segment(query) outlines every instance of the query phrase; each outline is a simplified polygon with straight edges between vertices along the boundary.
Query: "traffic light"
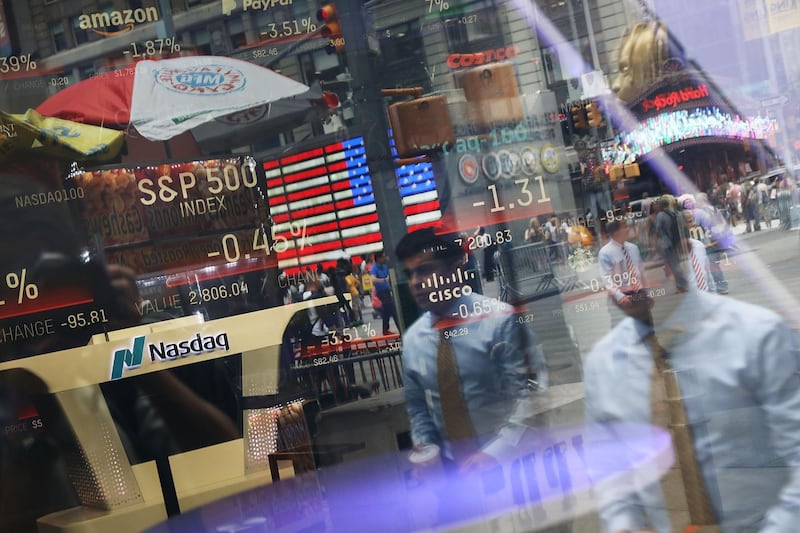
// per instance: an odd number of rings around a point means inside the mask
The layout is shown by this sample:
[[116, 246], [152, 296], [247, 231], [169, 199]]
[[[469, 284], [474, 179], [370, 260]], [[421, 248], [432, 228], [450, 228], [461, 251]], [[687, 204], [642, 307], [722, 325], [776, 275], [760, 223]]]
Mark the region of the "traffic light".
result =
[[322, 6], [317, 12], [316, 16], [317, 20], [323, 23], [323, 27], [320, 30], [320, 36], [328, 38], [332, 38], [337, 36], [341, 36], [341, 27], [335, 5], [330, 3]]
[[594, 102], [590, 102], [585, 105], [586, 112], [586, 116], [589, 126], [595, 128], [601, 128], [605, 126], [603, 118], [598, 105]]
[[574, 131], [584, 131], [589, 129], [586, 118], [586, 112], [584, 108], [580, 105], [574, 105], [571, 110]]
[[316, 16], [317, 20], [323, 23], [320, 33], [321, 36], [330, 39], [325, 48], [326, 53], [331, 54], [335, 53], [339, 54], [344, 52], [345, 39], [341, 34], [341, 26], [335, 4], [328, 3], [322, 6], [317, 12]]

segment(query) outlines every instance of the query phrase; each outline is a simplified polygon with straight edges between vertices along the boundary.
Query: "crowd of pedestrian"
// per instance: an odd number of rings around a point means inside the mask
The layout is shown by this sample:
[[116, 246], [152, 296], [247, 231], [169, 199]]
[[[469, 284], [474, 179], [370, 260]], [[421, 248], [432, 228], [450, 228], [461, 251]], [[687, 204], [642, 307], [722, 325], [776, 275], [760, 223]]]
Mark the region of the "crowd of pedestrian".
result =
[[723, 214], [731, 225], [735, 226], [741, 223], [746, 225], [746, 232], [752, 232], [761, 231], [762, 227], [771, 228], [773, 224], [773, 220], [777, 219], [779, 227], [786, 230], [791, 228], [791, 210], [793, 206], [800, 206], [800, 192], [794, 180], [787, 176], [781, 176], [769, 184], [767, 179], [747, 180], [740, 183], [730, 182], [725, 182], [721, 185], [715, 184], [709, 194], [709, 202]]
[[324, 336], [337, 327], [349, 327], [362, 325], [364, 321], [364, 308], [372, 307], [373, 318], [383, 319], [383, 335], [393, 334], [388, 320], [393, 319], [397, 328], [399, 322], [390, 283], [390, 276], [386, 256], [379, 252], [370, 257], [364, 254], [357, 263], [348, 257], [340, 257], [327, 263], [319, 262], [314, 269], [307, 266], [290, 276], [285, 273], [280, 274], [280, 285], [283, 291], [283, 304], [289, 304], [334, 295], [337, 299], [337, 311], [331, 316], [315, 325], [320, 336]]

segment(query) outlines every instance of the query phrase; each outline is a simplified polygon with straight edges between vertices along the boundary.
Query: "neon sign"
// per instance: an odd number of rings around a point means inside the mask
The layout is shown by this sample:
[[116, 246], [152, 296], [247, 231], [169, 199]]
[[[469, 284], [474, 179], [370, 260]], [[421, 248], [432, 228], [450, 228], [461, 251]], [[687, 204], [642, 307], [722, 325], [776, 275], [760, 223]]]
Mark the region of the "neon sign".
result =
[[663, 113], [640, 122], [635, 130], [621, 133], [614, 141], [619, 145], [627, 146], [628, 150], [637, 156], [642, 156], [659, 147], [686, 140], [703, 137], [719, 137], [739, 140], [750, 139], [763, 139], [776, 130], [776, 120], [766, 117], [742, 117], [723, 112], [715, 106], [686, 110], [682, 110]]
[[676, 107], [680, 104], [709, 97], [707, 85], [701, 84], [695, 87], [686, 87], [682, 89], [666, 93], [661, 93], [650, 99], [644, 99], [641, 103], [642, 110], [646, 112], [653, 110], [659, 111], [668, 107]]

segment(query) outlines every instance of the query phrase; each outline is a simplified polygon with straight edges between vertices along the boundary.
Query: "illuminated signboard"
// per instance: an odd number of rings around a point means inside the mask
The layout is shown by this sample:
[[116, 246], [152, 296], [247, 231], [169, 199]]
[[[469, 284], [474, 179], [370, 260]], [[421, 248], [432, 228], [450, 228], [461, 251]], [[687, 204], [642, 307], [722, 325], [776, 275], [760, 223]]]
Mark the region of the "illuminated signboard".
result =
[[554, 127], [550, 124], [527, 119], [514, 126], [495, 127], [487, 133], [459, 137], [454, 145], [443, 147], [448, 169], [447, 185], [439, 193], [443, 216], [437, 225], [437, 231], [444, 233], [467, 231], [471, 233], [474, 229], [552, 213], [554, 209], [551, 198], [558, 197], [557, 177], [563, 170], [562, 151]]
[[[133, 166], [119, 166], [75, 171], [68, 180], [79, 194], [74, 206], [79, 222], [88, 237], [87, 254], [106, 266], [112, 276], [133, 276], [136, 293], [129, 304], [132, 320], [158, 321], [198, 313], [209, 319], [261, 309], [278, 303], [261, 291], [263, 271], [277, 267], [277, 258], [269, 233], [269, 223], [260, 172], [253, 158], [246, 156]], [[111, 321], [110, 329], [128, 327], [129, 323]]]
[[[402, 200], [403, 209], [406, 220], [406, 224], [409, 232], [426, 227], [435, 225], [442, 217], [433, 166], [429, 162], [421, 161], [396, 166], [396, 174], [398, 186]], [[390, 144], [393, 157], [397, 157], [395, 142], [390, 129], [389, 131]]]
[[[635, 130], [618, 135], [616, 141], [618, 145], [626, 146], [626, 152], [639, 156], [646, 154], [659, 147], [682, 141], [705, 137], [728, 138], [737, 140], [756, 139], [764, 139], [775, 130], [776, 121], [767, 117], [742, 117], [723, 112], [718, 107], [704, 107], [691, 110], [681, 110], [663, 113], [640, 122]], [[604, 157], [611, 157], [610, 153], [604, 152]]]
[[3, 184], [7, 193], [1, 200], [0, 211], [4, 216], [2, 247], [6, 252], [0, 255], [0, 361], [21, 358], [86, 344], [92, 334], [102, 331], [115, 317], [110, 282], [101, 262], [92, 260], [86, 235], [80, 231], [80, 221], [75, 214], [85, 192], [72, 182], [63, 187], [53, 185], [44, 188], [27, 177], [8, 177]]
[[662, 93], [650, 98], [645, 99], [640, 103], [643, 112], [656, 111], [660, 111], [666, 108], [674, 108], [682, 104], [690, 102], [695, 102], [709, 97], [708, 85], [700, 84], [694, 87], [689, 86], [678, 90]]
[[436, 186], [436, 182], [431, 163], [422, 162], [397, 166], [396, 173], [404, 211], [409, 232], [429, 226], [435, 225], [442, 217]]
[[336, 251], [343, 251], [352, 257], [383, 250], [378, 217], [363, 139], [358, 137], [262, 163], [266, 178], [270, 215], [274, 224], [273, 229], [279, 268], [292, 272], [299, 267], [330, 260]]
[[514, 58], [520, 53], [519, 47], [513, 45], [504, 48], [500, 48], [472, 54], [450, 54], [447, 60], [447, 64], [450, 69], [455, 69], [465, 67], [477, 66], [496, 61], [502, 61]]
[[192, 269], [224, 268], [228, 275], [275, 266], [276, 262], [267, 240], [264, 228], [267, 220], [265, 206], [259, 188], [255, 161], [248, 157], [232, 158], [141, 166], [107, 168], [76, 173], [73, 178], [83, 194], [82, 215], [90, 235], [99, 242], [108, 261], [131, 268], [138, 274], [174, 273]]

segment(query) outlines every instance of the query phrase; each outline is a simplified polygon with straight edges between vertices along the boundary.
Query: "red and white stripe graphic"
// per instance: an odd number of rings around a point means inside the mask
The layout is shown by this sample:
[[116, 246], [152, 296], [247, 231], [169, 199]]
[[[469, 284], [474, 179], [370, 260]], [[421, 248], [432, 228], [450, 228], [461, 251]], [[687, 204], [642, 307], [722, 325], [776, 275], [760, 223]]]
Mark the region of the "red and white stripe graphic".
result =
[[274, 223], [273, 237], [287, 239], [285, 244], [277, 242], [278, 267], [288, 272], [329, 259], [332, 252], [341, 250], [353, 257], [359, 255], [381, 251], [383, 247], [371, 179], [366, 161], [363, 139], [355, 138], [263, 163], [267, 182], [267, 191], [270, 213]]

